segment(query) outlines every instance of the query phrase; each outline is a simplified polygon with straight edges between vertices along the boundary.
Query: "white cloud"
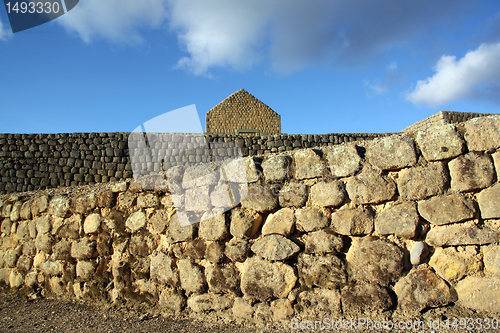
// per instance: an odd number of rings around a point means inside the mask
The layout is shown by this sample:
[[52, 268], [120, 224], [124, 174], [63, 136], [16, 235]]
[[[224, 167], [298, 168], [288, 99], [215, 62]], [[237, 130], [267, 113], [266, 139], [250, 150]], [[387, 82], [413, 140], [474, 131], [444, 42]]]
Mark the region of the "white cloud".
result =
[[415, 104], [426, 104], [432, 107], [436, 107], [440, 105], [469, 98], [484, 98], [489, 99], [496, 94], [491, 94], [491, 90], [497, 90], [500, 79], [500, 43], [495, 44], [481, 44], [476, 50], [470, 51], [461, 59], [457, 61], [455, 56], [451, 56], [443, 55], [437, 63], [435, 67], [436, 74], [424, 80], [419, 80], [414, 90], [406, 95], [406, 99]]
[[397, 72], [398, 66], [396, 62], [392, 62], [392, 63], [386, 66], [384, 72], [382, 76], [372, 81], [366, 80], [363, 81], [364, 87], [368, 89], [366, 92], [367, 97], [370, 97], [374, 95], [381, 95], [389, 92], [390, 88], [397, 84], [401, 83], [404, 79], [404, 75]]
[[437, 25], [446, 21], [456, 21], [459, 16], [467, 13], [468, 5], [477, 5], [476, 0], [445, 0], [429, 2], [390, 0], [365, 0], [362, 5], [354, 1], [313, 0], [259, 0], [245, 1], [223, 0], [89, 0], [80, 2], [78, 6], [58, 21], [71, 31], [77, 32], [87, 44], [98, 36], [117, 42], [134, 42], [142, 40], [141, 28], [158, 28], [167, 25], [177, 37], [181, 48], [187, 54], [178, 61], [178, 66], [188, 69], [196, 74], [205, 74], [215, 67], [244, 69], [262, 60], [281, 72], [290, 72], [315, 64], [346, 64], [357, 66], [372, 61], [395, 45], [411, 42], [416, 35], [434, 31]]
[[6, 29], [5, 29], [1, 20], [0, 18], [0, 41], [5, 41], [10, 37], [12, 33]]
[[63, 25], [67, 30], [77, 32], [86, 43], [90, 43], [93, 38], [97, 36], [103, 37], [117, 43], [123, 42], [128, 43], [140, 42], [143, 40], [138, 31], [141, 27], [158, 28], [167, 16], [166, 12], [165, 1], [161, 0], [143, 0], [139, 1], [135, 0], [87, 0], [85, 1], [80, 1], [77, 6], [65, 15], [58, 19], [57, 22]]

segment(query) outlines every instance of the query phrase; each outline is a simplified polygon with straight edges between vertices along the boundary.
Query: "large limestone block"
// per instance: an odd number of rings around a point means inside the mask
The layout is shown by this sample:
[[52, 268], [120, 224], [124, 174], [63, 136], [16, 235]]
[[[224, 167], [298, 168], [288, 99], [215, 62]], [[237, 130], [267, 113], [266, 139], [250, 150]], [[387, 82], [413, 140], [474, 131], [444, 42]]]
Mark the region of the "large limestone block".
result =
[[90, 261], [80, 260], [79, 260], [76, 265], [76, 277], [82, 281], [89, 281], [94, 278], [95, 274], [95, 269], [96, 267], [94, 263]]
[[272, 263], [268, 261], [254, 257], [246, 260], [242, 270], [241, 285], [241, 289], [244, 295], [249, 298], [261, 301], [265, 301], [271, 298], [286, 298], [295, 285], [297, 278], [292, 267], [280, 262], [276, 262]]
[[166, 233], [166, 240], [172, 244], [180, 242], [189, 241], [193, 239], [194, 231], [193, 225], [181, 226], [179, 219], [177, 217], [177, 213], [174, 213], [170, 218], [167, 228]]
[[469, 245], [481, 245], [493, 243], [499, 241], [500, 237], [499, 231], [486, 228], [480, 228], [473, 223], [467, 222], [465, 223], [432, 227], [427, 234], [425, 242], [434, 247]]
[[272, 234], [264, 237], [255, 242], [251, 247], [252, 251], [263, 258], [272, 261], [279, 261], [286, 260], [292, 257], [297, 254], [300, 250], [299, 246], [290, 240], [285, 237], [281, 235]]
[[155, 234], [159, 235], [160, 234], [164, 231], [167, 225], [169, 219], [169, 215], [167, 211], [163, 209], [157, 209], [151, 217], [149, 217], [149, 224], [148, 229]]
[[294, 155], [295, 169], [295, 178], [299, 180], [304, 179], [315, 178], [323, 176], [325, 172], [325, 165], [320, 156], [312, 149], [298, 150]]
[[398, 204], [385, 209], [380, 213], [377, 216], [375, 220], [375, 232], [380, 235], [394, 234], [394, 235], [409, 239], [415, 236], [419, 220], [416, 203], [411, 201]]
[[279, 156], [274, 156], [267, 159], [262, 163], [262, 167], [264, 176], [267, 182], [279, 182], [284, 180], [290, 178], [290, 165], [292, 160], [289, 156], [285, 155], [277, 155]]
[[473, 201], [469, 198], [459, 194], [454, 194], [446, 196], [441, 196], [433, 197], [427, 200], [418, 203], [418, 210], [421, 216], [426, 220], [435, 225], [443, 225], [458, 222], [474, 218], [476, 210]]
[[278, 299], [271, 302], [270, 309], [272, 313], [272, 320], [275, 322], [289, 320], [293, 317], [294, 313], [294, 311], [291, 300], [285, 299]]
[[391, 136], [382, 138], [378, 138], [370, 142], [367, 148], [365, 156], [371, 164], [382, 170], [395, 170], [414, 165], [417, 160], [413, 140], [406, 136], [395, 136]]
[[353, 242], [346, 256], [348, 270], [348, 274], [353, 280], [372, 283], [377, 283], [384, 286], [396, 280], [401, 276], [404, 266], [404, 253], [397, 245], [387, 240], [369, 236], [358, 239], [353, 239]]
[[415, 167], [403, 170], [399, 173], [398, 188], [399, 193], [403, 200], [422, 200], [428, 197], [443, 194], [444, 190], [449, 178], [448, 173], [444, 165], [440, 162], [434, 162], [424, 167]]
[[296, 210], [295, 214], [296, 218], [296, 226], [299, 231], [304, 232], [308, 232], [315, 231], [326, 228], [330, 225], [330, 214], [328, 211], [316, 208], [317, 207], [307, 207]]
[[173, 259], [165, 254], [161, 252], [151, 257], [150, 264], [150, 277], [161, 283], [173, 286], [176, 286], [179, 282], [179, 278], [177, 270], [175, 269], [175, 265]]
[[436, 161], [453, 158], [461, 154], [464, 150], [465, 144], [461, 136], [457, 133], [455, 125], [449, 124], [433, 127], [430, 130], [417, 132], [417, 136], [416, 141], [421, 150], [424, 157], [427, 161]]
[[64, 219], [63, 223], [57, 231], [57, 235], [62, 238], [77, 239], [81, 236], [80, 235], [82, 228], [82, 222], [83, 220], [82, 215], [78, 214], [73, 214], [68, 218]]
[[489, 188], [481, 191], [477, 198], [479, 206], [481, 213], [481, 217], [484, 219], [500, 218], [500, 183], [498, 183]]
[[244, 239], [241, 239], [234, 237], [227, 243], [224, 252], [225, 256], [232, 261], [243, 262], [247, 259], [248, 253], [250, 249], [250, 245], [248, 241]]
[[339, 206], [343, 204], [347, 196], [343, 183], [339, 181], [335, 181], [331, 182], [319, 182], [313, 185], [310, 190], [310, 198], [312, 203], [319, 206], [331, 207], [335, 207]]
[[[226, 222], [226, 217], [224, 213], [220, 212], [219, 214], [215, 213], [213, 214], [205, 213], [199, 225], [198, 236], [203, 239], [211, 241], [219, 241], [225, 238], [228, 234], [228, 228]], [[211, 215], [215, 215], [214, 217], [206, 218]]]
[[466, 140], [469, 151], [483, 151], [500, 147], [500, 116], [496, 115], [494, 116], [480, 117], [469, 120], [464, 125], [466, 132], [464, 136], [465, 140]]
[[37, 232], [40, 234], [42, 234], [49, 233], [51, 229], [52, 225], [51, 220], [49, 215], [44, 215], [35, 220]]
[[102, 216], [99, 214], [89, 214], [91, 215], [87, 216], [84, 222], [84, 231], [86, 234], [90, 234], [99, 232], [101, 225], [102, 220]]
[[290, 235], [294, 231], [295, 227], [295, 213], [293, 209], [289, 208], [282, 208], [276, 212], [268, 215], [264, 224], [262, 228], [262, 234], [265, 235], [276, 234], [280, 234], [286, 236]]
[[298, 183], [292, 182], [287, 184], [280, 190], [279, 195], [279, 203], [281, 207], [301, 207], [306, 203], [307, 199], [307, 186], [302, 183]]
[[333, 232], [331, 228], [327, 228], [325, 229], [308, 233], [303, 236], [303, 240], [305, 247], [305, 253], [312, 253], [322, 255], [329, 253], [339, 252], [343, 249], [344, 243], [342, 237]]
[[428, 268], [427, 268], [413, 270], [407, 275], [396, 283], [394, 287], [394, 290], [398, 298], [398, 306], [402, 309], [413, 311], [419, 311], [429, 307], [437, 307], [444, 306], [457, 300], [456, 292], [442, 279]]
[[500, 312], [500, 277], [467, 277], [459, 282], [455, 288], [458, 295], [458, 300], [457, 304], [478, 311], [483, 311], [489, 313], [496, 313]]
[[130, 237], [130, 241], [128, 247], [130, 254], [136, 257], [146, 257], [150, 255], [154, 250], [157, 246], [157, 242], [155, 238], [149, 232], [145, 231], [137, 234], [135, 234]]
[[139, 210], [130, 215], [127, 219], [125, 224], [129, 232], [136, 232], [145, 227], [147, 222], [145, 213], [141, 210]]
[[394, 304], [389, 293], [386, 288], [373, 284], [358, 284], [351, 287], [344, 287], [341, 292], [342, 308], [344, 314], [360, 315], [360, 313], [375, 312], [381, 312], [389, 309]]
[[492, 245], [487, 248], [486, 249], [483, 260], [486, 273], [498, 276], [500, 276], [500, 246], [496, 245]]
[[[49, 205], [49, 199], [47, 195], [44, 195], [33, 200], [30, 206], [31, 208], [31, 213], [33, 217], [39, 216], [42, 213], [46, 211]], [[10, 216], [10, 211], [9, 213], [6, 217]]]
[[74, 241], [71, 246], [71, 257], [80, 260], [90, 259], [95, 251], [96, 247], [96, 242], [87, 237]]
[[251, 238], [256, 234], [260, 227], [262, 222], [262, 216], [260, 213], [250, 210], [242, 209], [238, 209], [236, 208], [231, 211], [231, 215], [230, 232], [234, 237], [247, 239]]
[[346, 177], [352, 175], [359, 170], [361, 162], [361, 158], [357, 151], [356, 146], [352, 145], [338, 145], [328, 149], [324, 151], [324, 156], [328, 163], [331, 173], [333, 177]]
[[61, 196], [55, 196], [50, 202], [48, 210], [48, 213], [55, 216], [65, 218], [68, 213], [70, 206], [70, 202], [68, 199]]
[[234, 297], [227, 295], [222, 295], [207, 293], [208, 294], [195, 295], [187, 299], [187, 305], [192, 311], [197, 312], [204, 312], [212, 310], [216, 311], [220, 311], [233, 307]]
[[458, 192], [464, 192], [477, 190], [485, 188], [493, 184], [495, 177], [495, 170], [490, 156], [482, 153], [472, 152], [458, 157], [448, 163], [451, 177], [451, 189]]
[[87, 194], [82, 194], [72, 201], [72, 208], [74, 213], [82, 214], [86, 214], [90, 212], [96, 208], [97, 204], [97, 199], [95, 193], [91, 193]]
[[257, 167], [261, 160], [251, 156], [248, 157], [244, 158], [244, 163], [246, 175], [246, 178], [248, 183], [252, 183], [258, 181], [260, 177], [260, 172]]
[[456, 282], [466, 276], [472, 275], [478, 272], [482, 269], [482, 264], [480, 258], [479, 258], [473, 254], [467, 253], [459, 253], [455, 247], [448, 247], [446, 248], [437, 248], [430, 259], [429, 264], [436, 272], [441, 277], [450, 282]]
[[373, 231], [374, 225], [374, 213], [370, 208], [362, 206], [364, 207], [349, 209], [343, 209], [339, 210], [332, 214], [332, 219], [331, 226], [332, 230], [341, 235], [358, 236], [369, 234]]
[[210, 265], [205, 268], [205, 273], [206, 279], [210, 292], [218, 294], [231, 294], [235, 295], [239, 293], [240, 287], [240, 277], [239, 273], [236, 269], [229, 265]]
[[259, 212], [266, 212], [272, 210], [278, 206], [278, 200], [277, 196], [270, 187], [258, 185], [259, 184], [250, 184], [248, 187], [248, 193], [244, 200], [241, 202], [241, 206], [248, 209], [252, 209]]
[[237, 318], [248, 320], [250, 320], [251, 319], [254, 312], [254, 309], [251, 304], [246, 301], [242, 298], [237, 297], [239, 298], [235, 298], [233, 305], [232, 310], [233, 315]]
[[341, 310], [341, 293], [337, 290], [332, 290], [317, 288], [310, 290], [301, 292], [298, 296], [298, 299], [295, 308], [296, 313], [298, 313], [304, 318], [312, 320], [318, 320], [318, 318], [326, 318], [331, 315], [336, 316], [340, 314]]
[[346, 187], [349, 198], [356, 204], [372, 204], [384, 202], [392, 199], [396, 192], [396, 186], [393, 180], [387, 177], [382, 175], [369, 165], [365, 165], [363, 171], [359, 174], [348, 179]]
[[163, 310], [167, 310], [168, 312], [179, 313], [183, 310], [186, 305], [186, 299], [181, 292], [176, 289], [172, 288], [167, 288], [162, 290], [160, 294], [158, 303], [159, 307]]
[[307, 254], [301, 254], [298, 258], [297, 266], [301, 283], [304, 283], [309, 289], [315, 286], [327, 289], [333, 289], [346, 284], [347, 276], [344, 263], [341, 259], [334, 255], [318, 256]]
[[177, 261], [177, 266], [179, 273], [180, 283], [187, 296], [194, 293], [202, 293], [206, 287], [205, 278], [200, 267], [189, 259], [182, 259]]

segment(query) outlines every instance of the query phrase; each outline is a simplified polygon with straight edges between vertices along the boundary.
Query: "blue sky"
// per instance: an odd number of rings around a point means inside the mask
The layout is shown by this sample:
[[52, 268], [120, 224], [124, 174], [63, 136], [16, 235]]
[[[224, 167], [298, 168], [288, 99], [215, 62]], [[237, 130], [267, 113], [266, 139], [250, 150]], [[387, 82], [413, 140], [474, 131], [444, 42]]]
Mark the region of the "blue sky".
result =
[[168, 111], [195, 104], [203, 127], [206, 112], [232, 93], [243, 88], [268, 105], [282, 117], [282, 132], [290, 134], [304, 133], [310, 134], [358, 132], [396, 132], [441, 110], [489, 113], [500, 113], [500, 0], [434, 0], [413, 1], [391, 0], [261, 0], [245, 1], [223, 0], [82, 0], [74, 9], [58, 19], [34, 28], [12, 35], [5, 8], [0, 8], [0, 133], [40, 133], [132, 131], [141, 124]]

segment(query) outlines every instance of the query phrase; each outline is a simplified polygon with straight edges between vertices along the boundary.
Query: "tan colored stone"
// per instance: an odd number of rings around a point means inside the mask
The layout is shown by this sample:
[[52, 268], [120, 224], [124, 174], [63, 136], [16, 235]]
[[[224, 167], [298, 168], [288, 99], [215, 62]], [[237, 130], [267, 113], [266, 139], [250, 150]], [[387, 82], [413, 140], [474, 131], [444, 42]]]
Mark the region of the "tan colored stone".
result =
[[250, 156], [244, 158], [244, 163], [246, 175], [246, 178], [248, 183], [252, 183], [258, 181], [260, 177], [260, 173], [257, 167], [257, 164], [261, 163], [260, 162], [257, 158]]
[[320, 177], [324, 175], [326, 169], [324, 163], [318, 154], [312, 149], [305, 149], [295, 152], [293, 157], [295, 164], [295, 178], [299, 180], [311, 178], [315, 178]]
[[204, 212], [210, 210], [211, 208], [210, 194], [209, 190], [210, 190], [209, 186], [200, 186], [198, 187], [190, 188], [186, 190], [185, 195], [185, 207], [186, 211]]
[[473, 275], [482, 270], [482, 264], [480, 258], [462, 253], [459, 253], [455, 247], [448, 247], [446, 248], [437, 248], [430, 259], [429, 264], [439, 276], [450, 282], [455, 282], [461, 279], [465, 276]]
[[248, 239], [253, 237], [259, 229], [262, 222], [262, 215], [259, 213], [251, 210], [237, 209], [232, 209], [231, 214], [230, 233], [235, 237]]
[[74, 199], [72, 203], [72, 208], [74, 212], [75, 213], [82, 214], [86, 214], [95, 209], [97, 205], [97, 199], [95, 193], [89, 193], [87, 194], [83, 194]]
[[131, 214], [127, 219], [125, 224], [129, 232], [136, 232], [145, 227], [146, 225], [146, 216], [142, 209]]
[[446, 124], [434, 127], [426, 131], [421, 131], [417, 133], [416, 141], [421, 150], [424, 157], [427, 161], [435, 161], [453, 158], [463, 153], [465, 143], [459, 134], [457, 133], [455, 125], [451, 124]]
[[175, 264], [172, 258], [168, 256], [161, 252], [151, 257], [150, 266], [150, 277], [163, 284], [175, 286], [179, 283], [179, 278], [178, 273], [175, 267]]
[[464, 136], [465, 140], [466, 140], [469, 151], [483, 151], [494, 148], [500, 147], [500, 116], [494, 115], [495, 116], [480, 117], [469, 120], [464, 125], [466, 132]]
[[329, 226], [330, 222], [331, 214], [327, 210], [321, 209], [314, 207], [306, 207], [295, 210], [296, 222], [296, 226], [298, 231], [304, 232], [308, 232], [320, 230], [325, 228]]
[[321, 256], [306, 254], [299, 255], [297, 265], [300, 282], [304, 284], [309, 288], [311, 288], [315, 286], [327, 289], [334, 289], [347, 283], [347, 275], [345, 270], [345, 266], [342, 260], [333, 254]]
[[298, 296], [298, 301], [295, 307], [295, 312], [300, 313], [303, 318], [314, 320], [318, 320], [318, 318], [326, 318], [330, 316], [338, 316], [341, 311], [341, 293], [337, 290], [332, 290], [317, 288], [310, 290], [301, 292]]
[[366, 150], [366, 157], [371, 164], [382, 170], [395, 170], [414, 165], [417, 162], [413, 139], [406, 136], [393, 135], [388, 137], [378, 138], [370, 142]]
[[451, 177], [451, 189], [458, 192], [464, 192], [482, 189], [492, 185], [495, 178], [495, 170], [490, 156], [482, 153], [472, 152], [458, 157], [450, 161], [448, 165]]
[[342, 209], [337, 211], [332, 214], [331, 228], [335, 232], [342, 235], [359, 236], [369, 234], [373, 231], [374, 225], [374, 213], [370, 208], [363, 206], [364, 207], [349, 209]]
[[500, 183], [497, 183], [491, 187], [480, 192], [477, 198], [479, 206], [481, 212], [481, 216], [483, 219], [487, 219], [500, 218]]
[[272, 210], [278, 206], [278, 201], [277, 194], [273, 193], [272, 189], [266, 186], [262, 186], [257, 184], [250, 184], [248, 187], [248, 193], [244, 200], [241, 202], [241, 206], [245, 208], [254, 210], [258, 212], [266, 212]]
[[102, 216], [99, 214], [91, 214], [86, 217], [86, 218], [84, 222], [84, 232], [87, 234], [95, 233], [99, 232], [101, 225], [102, 220]]
[[458, 300], [457, 304], [478, 311], [483, 311], [487, 313], [496, 313], [500, 312], [500, 277], [467, 277], [459, 282], [455, 288], [458, 295]]
[[229, 265], [210, 265], [205, 268], [205, 273], [206, 279], [210, 292], [218, 294], [231, 294], [235, 295], [239, 293], [240, 279], [239, 273], [236, 269]]
[[94, 278], [95, 270], [95, 264], [89, 261], [87, 261], [79, 260], [76, 265], [76, 276], [83, 281], [89, 281], [93, 279]]
[[187, 296], [194, 293], [202, 293], [206, 287], [205, 278], [199, 266], [188, 259], [177, 260], [177, 267], [179, 272], [180, 283]]
[[418, 211], [423, 218], [435, 225], [443, 225], [458, 222], [474, 218], [476, 210], [472, 200], [459, 194], [451, 194], [453, 195], [433, 197], [427, 200], [418, 203]]
[[177, 290], [173, 288], [167, 288], [162, 290], [159, 296], [159, 300], [158, 305], [163, 309], [175, 313], [179, 313], [183, 310], [186, 305], [186, 298], [182, 294], [182, 293]]
[[486, 273], [498, 276], [500, 276], [500, 246], [498, 245], [493, 245], [485, 249], [487, 250], [486, 251], [483, 260]]
[[375, 232], [380, 235], [394, 234], [394, 235], [409, 239], [413, 238], [416, 234], [417, 227], [419, 222], [419, 217], [417, 211], [417, 206], [415, 202], [404, 202], [385, 209], [376, 216], [375, 223]]
[[327, 182], [319, 182], [313, 185], [310, 190], [310, 199], [312, 203], [319, 206], [332, 207], [337, 207], [343, 204], [347, 196], [343, 183], [339, 181]]
[[244, 239], [241, 239], [234, 237], [226, 245], [224, 254], [232, 261], [242, 262], [246, 260], [250, 247], [250, 245], [248, 241]]
[[[200, 187], [204, 187], [217, 184], [219, 177], [219, 172], [217, 171], [217, 167], [215, 163], [201, 163], [203, 164], [193, 165], [185, 169], [184, 174], [182, 180], [182, 187], [186, 189]], [[171, 182], [169, 178], [169, 186]]]
[[369, 165], [365, 165], [361, 173], [353, 177], [348, 178], [346, 187], [349, 198], [356, 204], [372, 204], [384, 202], [392, 199], [396, 192], [396, 186], [393, 180], [380, 174], [379, 172]]
[[71, 256], [76, 259], [81, 260], [83, 260], [91, 258], [94, 252], [95, 252], [96, 242], [87, 237], [75, 241], [72, 243], [71, 250]]
[[287, 321], [291, 319], [295, 313], [291, 301], [287, 299], [279, 299], [272, 301], [270, 305], [270, 309], [272, 313], [272, 320], [275, 322], [283, 321], [287, 320]]
[[250, 304], [242, 298], [235, 298], [233, 305], [232, 310], [233, 315], [238, 318], [249, 320], [251, 319], [254, 312], [254, 309], [251, 304]]
[[267, 182], [279, 182], [286, 179], [290, 178], [289, 174], [290, 170], [289, 170], [291, 162], [291, 158], [286, 155], [277, 155], [279, 156], [274, 156], [267, 159], [262, 163], [262, 167], [264, 176]]
[[268, 235], [258, 240], [251, 246], [251, 250], [258, 255], [265, 259], [272, 261], [281, 261], [289, 259], [297, 254], [300, 250], [299, 246], [293, 242], [282, 235], [272, 234], [273, 235]]
[[342, 310], [344, 314], [358, 315], [361, 313], [366, 313], [381, 312], [387, 310], [394, 305], [389, 293], [386, 288], [373, 284], [357, 284], [351, 287], [344, 287], [341, 292]]
[[234, 298], [229, 295], [222, 295], [207, 293], [208, 294], [196, 295], [192, 296], [187, 300], [187, 304], [190, 309], [195, 312], [205, 312], [211, 310], [217, 311], [221, 311], [232, 307], [234, 300]]
[[199, 225], [198, 234], [200, 238], [211, 241], [219, 241], [225, 238], [228, 234], [228, 227], [226, 223], [226, 215], [222, 211], [218, 211], [208, 213], [208, 212], [203, 215], [202, 220]]
[[290, 235], [294, 231], [295, 227], [295, 213], [293, 209], [287, 208], [282, 208], [276, 212], [268, 215], [264, 224], [262, 228], [262, 235], [276, 234], [280, 234], [286, 236]]
[[322, 255], [329, 253], [337, 252], [341, 251], [344, 245], [342, 237], [334, 233], [330, 227], [325, 229], [308, 233], [303, 236], [303, 240], [305, 245], [305, 253], [312, 253]]
[[[30, 206], [31, 206], [31, 212], [33, 216], [34, 217], [38, 216], [42, 213], [46, 211], [49, 205], [48, 197], [49, 196], [45, 195], [40, 197], [33, 200]], [[10, 215], [10, 211], [8, 215], [9, 217]]]
[[45, 234], [50, 232], [52, 226], [50, 216], [48, 215], [43, 215], [35, 220], [37, 232], [40, 234]]
[[279, 203], [281, 207], [301, 207], [306, 203], [307, 199], [307, 188], [305, 184], [292, 182], [287, 184], [280, 190], [278, 195]]
[[457, 224], [442, 226], [436, 226], [431, 228], [426, 237], [426, 243], [434, 247], [468, 245], [481, 245], [493, 243], [499, 241], [500, 237], [499, 231], [486, 228], [480, 228], [472, 223], [460, 223], [462, 224]]
[[331, 173], [333, 177], [345, 177], [353, 175], [357, 171], [359, 170], [361, 162], [361, 157], [359, 156], [355, 146], [353, 145], [338, 145], [331, 148], [325, 149], [324, 154], [326, 160], [327, 160]]
[[415, 167], [408, 169], [402, 170], [399, 175], [398, 186], [398, 190], [400, 195], [403, 200], [422, 200], [428, 197], [443, 194], [449, 178], [448, 173], [444, 165], [440, 162], [434, 162], [424, 167]]
[[192, 225], [182, 226], [181, 225], [177, 217], [177, 213], [174, 213], [170, 218], [167, 228], [166, 232], [167, 240], [171, 244], [180, 242], [192, 240], [194, 234], [194, 230]]

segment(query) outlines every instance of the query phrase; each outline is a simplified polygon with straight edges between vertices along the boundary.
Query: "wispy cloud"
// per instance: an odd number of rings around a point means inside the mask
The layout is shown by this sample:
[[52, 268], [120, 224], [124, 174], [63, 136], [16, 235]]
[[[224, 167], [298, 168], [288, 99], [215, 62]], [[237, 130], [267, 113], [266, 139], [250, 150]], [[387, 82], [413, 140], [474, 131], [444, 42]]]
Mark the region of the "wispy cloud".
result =
[[367, 89], [366, 94], [368, 98], [374, 95], [381, 95], [389, 92], [390, 88], [404, 80], [404, 74], [397, 72], [398, 66], [396, 62], [392, 62], [391, 64], [387, 65], [382, 76], [372, 81], [368, 80], [364, 80], [363, 83]]
[[469, 98], [476, 99], [498, 100], [499, 87], [500, 83], [500, 43], [495, 44], [481, 44], [476, 50], [470, 51], [461, 59], [457, 61], [456, 56], [443, 55], [437, 63], [435, 67], [436, 72], [433, 76], [423, 80], [418, 81], [414, 90], [406, 94], [406, 99], [415, 104], [425, 104], [431, 107], [436, 107], [448, 103]]
[[12, 34], [11, 31], [7, 30], [4, 26], [0, 18], [0, 41], [5, 41], [9, 39], [9, 36], [10, 38]]

